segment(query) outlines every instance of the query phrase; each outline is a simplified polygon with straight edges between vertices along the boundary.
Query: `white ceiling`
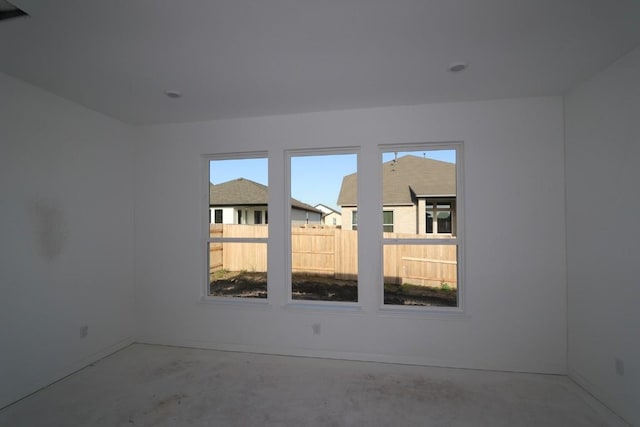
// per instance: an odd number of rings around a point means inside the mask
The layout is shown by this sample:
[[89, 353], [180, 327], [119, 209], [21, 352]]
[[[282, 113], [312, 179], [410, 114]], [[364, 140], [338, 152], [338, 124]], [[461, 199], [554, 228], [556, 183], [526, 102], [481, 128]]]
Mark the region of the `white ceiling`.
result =
[[[367, 107], [563, 94], [573, 85], [596, 73], [640, 43], [640, 2], [635, 0], [200, 0], [56, 0], [12, 0], [32, 16], [0, 22], [0, 70], [93, 109], [130, 123], [163, 123]], [[470, 68], [456, 75], [445, 71], [450, 62], [467, 61]], [[173, 100], [162, 94], [167, 90], [178, 90], [185, 96]]]

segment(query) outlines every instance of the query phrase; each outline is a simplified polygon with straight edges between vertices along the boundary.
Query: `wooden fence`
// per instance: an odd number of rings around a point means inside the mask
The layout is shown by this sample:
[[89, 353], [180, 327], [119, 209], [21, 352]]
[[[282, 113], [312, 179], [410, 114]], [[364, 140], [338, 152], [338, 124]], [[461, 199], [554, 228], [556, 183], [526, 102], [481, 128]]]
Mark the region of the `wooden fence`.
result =
[[[357, 231], [332, 228], [311, 228], [293, 227], [292, 232], [292, 272], [331, 276], [338, 279], [351, 280], [357, 278]], [[455, 245], [384, 245], [384, 269], [385, 283], [438, 286], [445, 282], [454, 289], [457, 284], [457, 249]], [[267, 247], [266, 243], [212, 242], [209, 247], [210, 273], [221, 270], [266, 272], [267, 268]], [[267, 238], [267, 225], [232, 225], [210, 224], [211, 238], [229, 237]], [[384, 233], [384, 238], [410, 238], [416, 235]]]

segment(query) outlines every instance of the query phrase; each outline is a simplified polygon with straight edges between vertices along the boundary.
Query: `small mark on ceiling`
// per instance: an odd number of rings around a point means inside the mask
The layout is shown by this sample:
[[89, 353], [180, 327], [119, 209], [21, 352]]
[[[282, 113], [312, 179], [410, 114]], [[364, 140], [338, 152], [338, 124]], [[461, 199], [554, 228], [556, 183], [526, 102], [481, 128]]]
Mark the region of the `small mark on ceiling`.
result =
[[457, 73], [463, 71], [468, 68], [468, 64], [464, 62], [453, 62], [455, 63], [451, 63], [448, 67], [448, 71], [453, 73]]
[[177, 99], [182, 97], [182, 93], [178, 91], [174, 90], [166, 90], [164, 93], [166, 96], [172, 99]]

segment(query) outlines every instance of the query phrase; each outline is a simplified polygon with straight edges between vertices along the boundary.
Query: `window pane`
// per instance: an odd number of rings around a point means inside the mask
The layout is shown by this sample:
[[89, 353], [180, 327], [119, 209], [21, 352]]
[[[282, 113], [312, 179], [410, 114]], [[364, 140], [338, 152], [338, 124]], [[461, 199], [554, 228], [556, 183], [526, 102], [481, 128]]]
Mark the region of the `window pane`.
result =
[[[357, 302], [357, 189], [355, 179], [355, 173], [357, 169], [357, 154], [329, 154], [325, 155], [291, 156], [291, 275], [292, 289], [291, 298], [295, 300], [314, 300], [350, 302]], [[335, 226], [328, 218], [329, 213], [334, 218], [339, 214], [341, 226]]]
[[[267, 244], [261, 243], [210, 242], [209, 247], [209, 296], [239, 297], [246, 298], [267, 298]], [[224, 227], [238, 227], [236, 224]]]
[[384, 245], [384, 303], [390, 305], [434, 306], [457, 307], [457, 284], [458, 280], [457, 265], [457, 245], [393, 245]]
[[[382, 158], [382, 174], [383, 182], [382, 189], [383, 211], [393, 211], [393, 232], [404, 235], [397, 237], [437, 238], [439, 233], [455, 234], [455, 201], [457, 189], [456, 176], [456, 151], [452, 149], [446, 150], [422, 150], [398, 152], [384, 152]], [[442, 228], [437, 228], [433, 221], [434, 217], [440, 220], [438, 213], [441, 209], [450, 212], [450, 216]], [[384, 225], [391, 225], [387, 220], [385, 212]]]
[[223, 213], [222, 209], [215, 209], [214, 212], [214, 223], [218, 224], [222, 224], [223, 222]]
[[[237, 159], [229, 159], [211, 160], [209, 166], [210, 185], [209, 190], [209, 209], [213, 210], [213, 218], [214, 224], [210, 225], [209, 245], [208, 249], [209, 273], [207, 292], [208, 296], [221, 296], [251, 298], [266, 298], [267, 294], [267, 248], [268, 226], [262, 223], [262, 213], [268, 207], [268, 160], [264, 158], [253, 158]], [[264, 239], [264, 242], [229, 242], [224, 240], [229, 238], [238, 239]]]
[[451, 233], [452, 229], [452, 219], [450, 211], [439, 211], [437, 215], [437, 223], [438, 233]]

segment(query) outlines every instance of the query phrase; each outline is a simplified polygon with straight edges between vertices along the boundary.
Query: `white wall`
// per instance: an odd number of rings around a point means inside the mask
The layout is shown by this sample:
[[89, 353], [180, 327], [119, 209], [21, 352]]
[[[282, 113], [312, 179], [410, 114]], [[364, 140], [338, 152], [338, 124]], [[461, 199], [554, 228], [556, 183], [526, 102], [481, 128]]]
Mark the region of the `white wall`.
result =
[[[229, 349], [508, 370], [566, 373], [566, 280], [564, 210], [563, 106], [561, 97], [343, 111], [156, 126], [142, 129], [136, 153], [136, 282], [139, 341]], [[466, 201], [466, 314], [450, 316], [388, 313], [379, 311], [381, 200], [375, 186], [381, 180], [377, 144], [427, 141], [464, 141]], [[307, 148], [360, 146], [359, 174], [363, 182], [361, 210], [378, 214], [360, 217], [360, 284], [369, 290], [360, 293], [361, 311], [313, 309], [287, 305], [285, 254], [285, 150]], [[201, 154], [264, 150], [269, 149], [270, 174], [269, 305], [200, 303], [204, 285], [204, 249], [207, 191]], [[313, 335], [312, 324], [321, 323], [321, 334]]]
[[[0, 74], [0, 408], [62, 377], [131, 341], [133, 333], [133, 152], [129, 127], [36, 88]], [[80, 327], [89, 326], [87, 338], [80, 339]]]
[[[567, 214], [569, 361], [570, 375], [632, 424], [640, 425], [640, 241], [640, 48], [630, 54], [573, 91], [566, 99], [566, 172]], [[624, 362], [624, 376], [616, 375], [615, 358]]]

